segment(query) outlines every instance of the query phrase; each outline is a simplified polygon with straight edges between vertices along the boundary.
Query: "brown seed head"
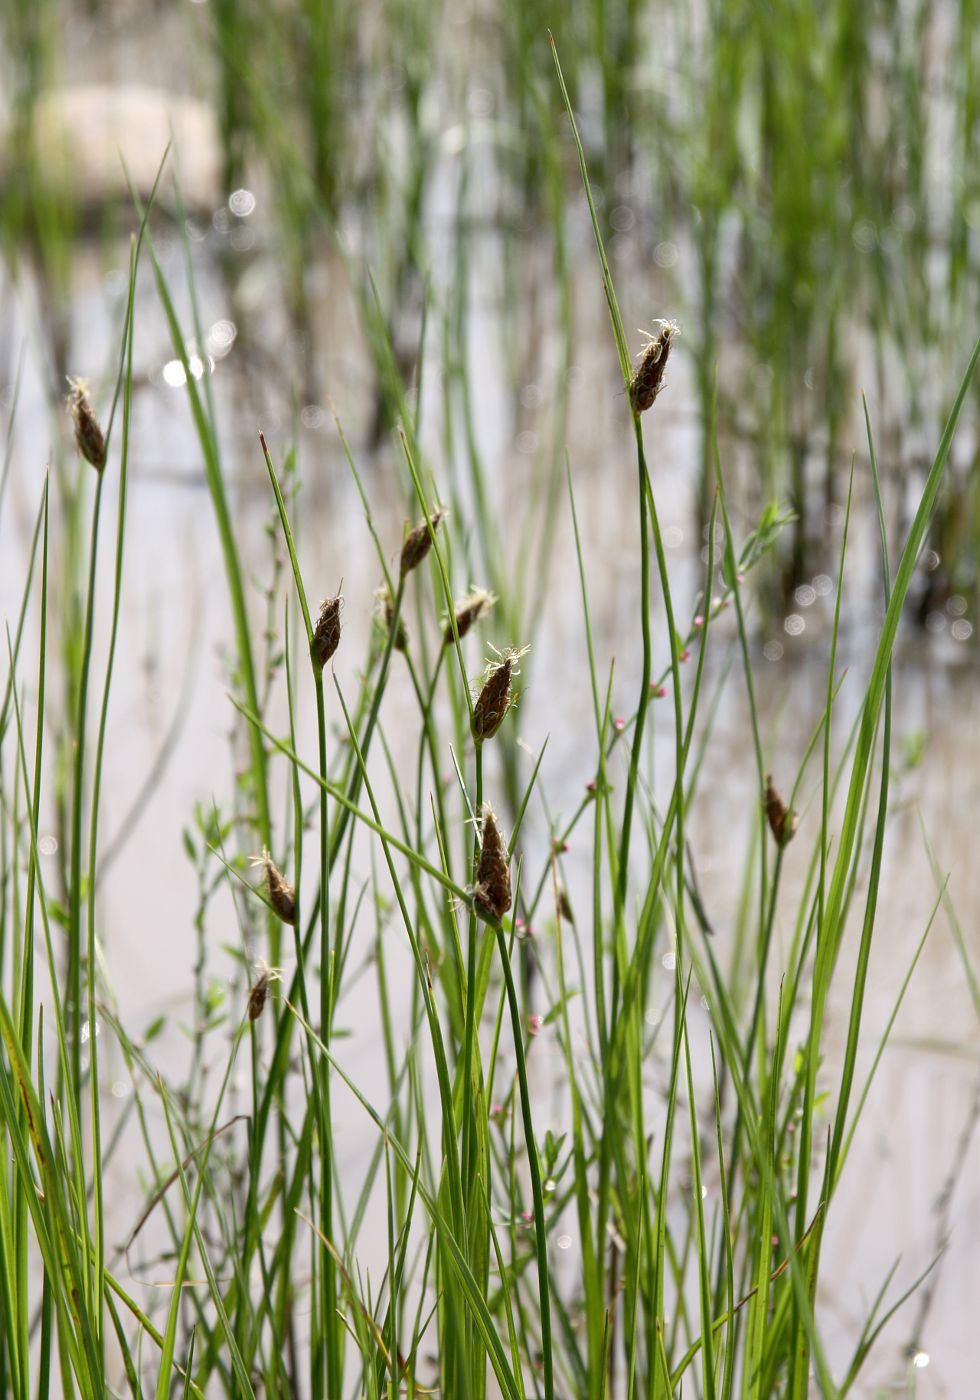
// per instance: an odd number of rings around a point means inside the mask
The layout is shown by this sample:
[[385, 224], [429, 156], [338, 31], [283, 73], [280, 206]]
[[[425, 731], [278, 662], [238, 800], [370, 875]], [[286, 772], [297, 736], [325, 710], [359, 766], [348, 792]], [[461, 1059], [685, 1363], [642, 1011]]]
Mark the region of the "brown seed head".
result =
[[269, 901], [274, 911], [282, 921], [291, 925], [295, 923], [295, 890], [285, 879], [272, 859], [268, 851], [264, 850], [261, 856], [252, 858], [252, 864], [263, 868], [265, 874]]
[[247, 1006], [247, 1013], [250, 1021], [255, 1022], [261, 1015], [265, 1007], [269, 987], [272, 982], [280, 980], [280, 971], [260, 962], [258, 969], [259, 974], [249, 991]]
[[[474, 589], [457, 604], [455, 610], [456, 632], [461, 640], [476, 622], [492, 607], [496, 600], [494, 593], [481, 589]], [[448, 621], [444, 631], [444, 646], [453, 646], [454, 638], [453, 623]]]
[[679, 326], [671, 320], [660, 320], [658, 334], [650, 339], [639, 355], [638, 362], [629, 387], [629, 398], [634, 415], [638, 416], [651, 407], [664, 385], [664, 374], [673, 338], [679, 333]]
[[783, 847], [791, 840], [797, 829], [797, 814], [788, 809], [774, 786], [771, 775], [766, 776], [766, 794], [765, 798], [767, 818], [771, 832], [778, 846]]
[[493, 737], [499, 728], [512, 702], [511, 680], [518, 673], [516, 664], [529, 648], [518, 650], [509, 649], [502, 653], [499, 663], [489, 663], [484, 684], [474, 705], [472, 727], [474, 739], [478, 743]]
[[338, 648], [341, 632], [341, 613], [343, 598], [339, 595], [326, 599], [321, 605], [314, 631], [312, 646], [313, 659], [321, 671], [333, 656]]
[[511, 880], [506, 848], [495, 819], [492, 807], [488, 803], [484, 805], [482, 828], [482, 840], [476, 879], [472, 892], [476, 909], [497, 923], [511, 908]]
[[404, 541], [400, 562], [400, 575], [402, 579], [423, 561], [431, 549], [432, 538], [446, 512], [441, 506], [426, 520], [409, 532]]
[[103, 433], [92, 408], [85, 381], [78, 379], [69, 379], [68, 405], [73, 419], [76, 444], [79, 454], [101, 474], [106, 462], [106, 448]]
[[[394, 607], [391, 595], [386, 585], [382, 585], [375, 594], [378, 603], [377, 616], [378, 621], [383, 627], [386, 634], [390, 632], [394, 616]], [[395, 649], [404, 653], [408, 647], [408, 635], [406, 625], [403, 619], [399, 615], [397, 631], [393, 643]]]

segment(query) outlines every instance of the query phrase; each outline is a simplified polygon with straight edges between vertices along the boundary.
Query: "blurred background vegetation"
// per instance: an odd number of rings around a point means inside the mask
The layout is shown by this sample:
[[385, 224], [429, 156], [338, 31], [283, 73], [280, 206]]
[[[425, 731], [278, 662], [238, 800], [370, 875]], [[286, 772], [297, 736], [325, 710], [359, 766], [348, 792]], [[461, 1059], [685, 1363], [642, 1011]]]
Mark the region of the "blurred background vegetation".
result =
[[[870, 395], [895, 532], [900, 535], [979, 316], [980, 166], [976, 158], [980, 41], [976, 0], [876, 0], [869, 4], [726, 0], [681, 7], [654, 0], [597, 0], [568, 7], [545, 0], [447, 5], [435, 0], [350, 5], [331, 0], [218, 0], [174, 6], [11, 0], [3, 7], [4, 121], [2, 228], [7, 270], [39, 287], [52, 392], [68, 372], [75, 240], [117, 239], [125, 193], [109, 139], [93, 172], [88, 122], [94, 106], [127, 146], [125, 106], [105, 115], [105, 90], [144, 83], [198, 101], [175, 127], [186, 198], [240, 309], [252, 263], [263, 256], [274, 266], [281, 323], [234, 321], [265, 376], [278, 375], [315, 407], [330, 390], [333, 325], [323, 309], [324, 260], [343, 259], [377, 382], [368, 438], [377, 444], [394, 413], [384, 385], [394, 371], [412, 384], [424, 315], [438, 306], [449, 378], [470, 353], [464, 311], [482, 240], [494, 240], [495, 319], [518, 432], [519, 392], [545, 354], [543, 323], [560, 322], [564, 339], [549, 367], [559, 385], [580, 352], [574, 286], [590, 253], [582, 192], [549, 56], [549, 29], [559, 46], [624, 304], [681, 321], [700, 439], [700, 480], [691, 499], [703, 527], [710, 499], [710, 422], [716, 410], [721, 444], [748, 513], [772, 497], [790, 502], [797, 520], [785, 537], [770, 604], [775, 609], [827, 562], [825, 534], [846, 496], [853, 444], [861, 449], [860, 392]], [[977, 608], [980, 499], [976, 433], [963, 433], [914, 602], [920, 621], [968, 623]], [[269, 216], [258, 243], [246, 226], [252, 190]], [[161, 151], [126, 152], [143, 187]]]

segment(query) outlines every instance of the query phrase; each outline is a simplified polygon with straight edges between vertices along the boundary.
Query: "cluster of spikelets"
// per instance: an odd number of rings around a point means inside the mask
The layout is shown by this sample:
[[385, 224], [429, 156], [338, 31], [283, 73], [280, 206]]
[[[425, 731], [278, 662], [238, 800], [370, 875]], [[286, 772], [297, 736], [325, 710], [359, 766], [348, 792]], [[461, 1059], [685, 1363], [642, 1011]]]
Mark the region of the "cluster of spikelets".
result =
[[[481, 845], [474, 882], [470, 891], [474, 912], [488, 921], [498, 923], [511, 907], [511, 884], [507, 850], [490, 804], [485, 804], [481, 824]], [[475, 742], [482, 743], [495, 735], [516, 699], [511, 682], [519, 672], [517, 664], [525, 650], [507, 649], [488, 662], [482, 686], [473, 707], [473, 734]], [[493, 606], [497, 599], [489, 590], [474, 587], [457, 602], [442, 624], [442, 645], [448, 648], [465, 637]], [[315, 667], [322, 672], [337, 652], [341, 638], [342, 597], [339, 593], [322, 601], [312, 632], [311, 655]], [[266, 902], [280, 921], [293, 926], [297, 916], [295, 891], [266, 849], [251, 862], [263, 871]], [[399, 562], [400, 582], [429, 556], [435, 535], [447, 512], [440, 507], [405, 535]], [[376, 619], [387, 635], [395, 628], [391, 644], [397, 651], [408, 651], [408, 635], [386, 582], [376, 592]], [[247, 998], [248, 1019], [256, 1022], [265, 1008], [271, 982], [279, 980], [280, 973], [261, 962]]]
[[[498, 923], [511, 908], [512, 898], [508, 852], [491, 805], [486, 802], [480, 818], [481, 843], [471, 895], [474, 911], [489, 922]], [[516, 700], [512, 682], [519, 673], [518, 662], [528, 649], [508, 648], [489, 661], [472, 713], [472, 735], [478, 746], [493, 737]], [[82, 380], [70, 379], [68, 399], [78, 453], [100, 473], [104, 470], [107, 454], [106, 442]], [[660, 335], [644, 350], [629, 391], [635, 414], [650, 406], [661, 389], [670, 342], [677, 329], [671, 322], [661, 322]], [[341, 638], [342, 597], [339, 593], [322, 601], [311, 639], [311, 658], [321, 672], [336, 654]], [[473, 587], [456, 605], [442, 627], [444, 648], [461, 641], [497, 601], [491, 592]], [[263, 870], [268, 905], [284, 924], [296, 924], [296, 893], [267, 850], [251, 862]], [[440, 507], [405, 535], [399, 562], [400, 582], [426, 559], [446, 511]], [[247, 1014], [250, 1021], [256, 1022], [265, 1008], [271, 983], [280, 980], [280, 972], [259, 961], [256, 979], [248, 991]], [[394, 625], [393, 647], [406, 652], [409, 640], [403, 621], [396, 617], [390, 590], [386, 584], [376, 593], [379, 620], [389, 633]], [[779, 832], [773, 823], [776, 798], [770, 783], [767, 798], [770, 822], [781, 844], [795, 830], [795, 816], [788, 836], [781, 835], [790, 817], [783, 811]]]
[[[475, 911], [489, 921], [498, 922], [511, 908], [511, 887], [508, 854], [489, 802], [482, 812], [480, 853], [471, 894]], [[515, 700], [511, 683], [524, 650], [506, 649], [488, 663], [483, 684], [473, 707], [472, 731], [475, 743], [481, 744], [495, 735]], [[70, 378], [67, 398], [78, 453], [101, 474], [108, 458], [105, 437], [93, 409], [85, 381]], [[338, 593], [322, 601], [311, 635], [311, 657], [316, 668], [321, 672], [336, 654], [341, 638], [342, 596]], [[267, 904], [284, 924], [296, 925], [296, 892], [266, 849], [251, 862], [263, 871]], [[443, 626], [443, 647], [448, 647], [465, 637], [497, 600], [488, 590], [473, 588], [456, 605]], [[438, 528], [446, 513], [441, 506], [405, 535], [399, 562], [399, 581], [417, 568], [429, 554]], [[261, 961], [248, 995], [247, 1010], [249, 1021], [256, 1022], [264, 1010], [271, 983], [280, 979], [280, 972]], [[389, 633], [395, 625], [394, 648], [407, 651], [408, 633], [396, 610], [387, 584], [376, 592], [379, 620]]]
[[[475, 913], [489, 922], [498, 923], [511, 908], [512, 899], [509, 860], [506, 844], [501, 835], [491, 804], [486, 802], [482, 812], [480, 852], [477, 863], [476, 876], [471, 892]], [[516, 702], [512, 684], [513, 678], [519, 674], [518, 663], [527, 651], [526, 647], [522, 649], [509, 648], [496, 654], [498, 660], [488, 662], [483, 683], [473, 707], [471, 728], [475, 744], [481, 745], [496, 734], [509, 710]]]
[[[470, 892], [476, 914], [497, 924], [511, 908], [512, 898], [508, 852], [489, 802], [484, 805], [480, 820], [481, 841], [474, 882]], [[487, 664], [482, 686], [472, 708], [472, 735], [477, 746], [493, 738], [516, 699], [512, 680], [519, 674], [518, 663], [528, 649], [507, 648]], [[636, 417], [651, 407], [664, 386], [664, 374], [673, 340], [680, 328], [671, 320], [660, 320], [658, 331], [639, 354], [629, 388], [630, 404]], [[108, 459], [106, 441], [83, 380], [69, 379], [68, 401], [78, 453], [101, 474]], [[311, 658], [321, 672], [335, 655], [340, 642], [343, 599], [339, 593], [322, 601], [311, 639]], [[465, 637], [496, 601], [492, 592], [474, 588], [457, 604], [443, 626], [443, 646], [448, 647]], [[399, 561], [400, 583], [427, 558], [446, 511], [440, 506], [405, 535]], [[296, 924], [296, 893], [267, 851], [251, 861], [264, 871], [267, 902], [282, 923]], [[796, 831], [796, 814], [787, 810], [767, 777], [766, 810], [773, 837], [782, 847]], [[378, 619], [389, 634], [396, 628], [392, 643], [396, 650], [407, 652], [408, 635], [386, 584], [376, 592]], [[280, 972], [260, 961], [247, 1001], [248, 1020], [255, 1022], [263, 1012], [271, 983], [280, 979]]]

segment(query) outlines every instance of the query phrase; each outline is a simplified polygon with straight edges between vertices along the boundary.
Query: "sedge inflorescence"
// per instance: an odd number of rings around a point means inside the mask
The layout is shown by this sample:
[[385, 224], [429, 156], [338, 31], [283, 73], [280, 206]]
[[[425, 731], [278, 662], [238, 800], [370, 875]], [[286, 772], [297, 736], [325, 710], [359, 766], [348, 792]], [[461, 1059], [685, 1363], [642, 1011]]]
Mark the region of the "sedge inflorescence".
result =
[[461, 641], [481, 617], [491, 609], [496, 600], [495, 594], [484, 589], [472, 588], [470, 592], [455, 605], [453, 618], [447, 620], [444, 630], [443, 641], [446, 647], [452, 646], [454, 641], [454, 620], [456, 633]]
[[315, 662], [321, 671], [337, 651], [341, 634], [341, 613], [343, 598], [339, 594], [323, 600], [313, 633], [312, 649]]
[[797, 829], [797, 814], [787, 807], [774, 785], [771, 775], [766, 775], [766, 783], [765, 804], [768, 823], [772, 834], [778, 846], [783, 847], [791, 840]]
[[256, 966], [257, 976], [249, 991], [247, 1003], [247, 1009], [248, 1019], [252, 1022], [257, 1021], [265, 1008], [269, 989], [271, 983], [281, 980], [281, 971], [268, 965], [265, 961], [260, 959]]
[[484, 682], [473, 708], [472, 730], [475, 741], [481, 743], [495, 735], [515, 699], [512, 689], [512, 678], [518, 674], [517, 662], [530, 648], [519, 649], [509, 648], [499, 654], [498, 662], [488, 662]]
[[76, 446], [81, 456], [100, 473], [105, 469], [107, 451], [104, 434], [92, 407], [86, 382], [82, 379], [70, 378], [67, 400], [74, 424]]
[[481, 848], [477, 865], [476, 880], [472, 890], [474, 905], [477, 911], [497, 923], [510, 909], [512, 900], [510, 871], [506, 845], [498, 828], [491, 804], [485, 803], [483, 811], [481, 838]]
[[439, 507], [426, 519], [408, 533], [404, 541], [400, 558], [400, 577], [404, 578], [422, 563], [430, 551], [434, 535], [440, 523], [447, 513], [443, 507]]
[[251, 858], [251, 865], [262, 868], [266, 880], [268, 901], [275, 913], [283, 922], [291, 925], [295, 923], [295, 889], [284, 877], [267, 850], [263, 850], [262, 854]]
[[648, 337], [648, 342], [640, 352], [629, 388], [629, 398], [634, 415], [638, 416], [650, 408], [664, 387], [664, 374], [673, 339], [679, 332], [679, 327], [675, 321], [662, 319], [656, 322], [659, 328], [657, 335]]

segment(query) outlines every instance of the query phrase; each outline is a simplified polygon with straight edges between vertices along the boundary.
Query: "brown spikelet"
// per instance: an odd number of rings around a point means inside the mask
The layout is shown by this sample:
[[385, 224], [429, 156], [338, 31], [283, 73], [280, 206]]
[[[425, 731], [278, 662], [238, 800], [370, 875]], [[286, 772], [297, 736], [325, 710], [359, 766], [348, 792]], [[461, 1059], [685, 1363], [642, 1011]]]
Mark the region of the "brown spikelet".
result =
[[338, 648], [341, 634], [341, 613], [343, 598], [339, 595], [325, 599], [321, 605], [314, 631], [312, 646], [313, 659], [318, 667], [322, 670], [333, 656]]
[[[461, 640], [472, 627], [493, 605], [496, 599], [492, 593], [482, 589], [474, 589], [457, 604], [455, 610], [456, 632]], [[448, 621], [444, 631], [444, 645], [448, 647], [454, 644], [453, 622]]]
[[268, 990], [268, 977], [262, 973], [250, 989], [248, 999], [247, 1008], [249, 1021], [255, 1022], [261, 1015], [266, 1002]]
[[658, 334], [650, 340], [641, 352], [629, 388], [629, 398], [634, 415], [638, 416], [651, 407], [664, 385], [664, 374], [673, 338], [679, 331], [677, 324], [669, 320], [660, 320]]
[[106, 447], [103, 433], [91, 405], [85, 382], [79, 379], [69, 379], [68, 405], [73, 419], [76, 445], [81, 456], [101, 474], [106, 464]]
[[511, 882], [506, 847], [498, 827], [491, 807], [488, 802], [484, 807], [482, 826], [482, 840], [476, 879], [472, 893], [477, 910], [498, 922], [511, 908]]
[[255, 1022], [261, 1015], [265, 1006], [271, 982], [280, 980], [280, 971], [261, 962], [258, 970], [259, 974], [249, 991], [247, 1006], [247, 1013], [250, 1021]]
[[279, 870], [268, 851], [263, 851], [261, 856], [253, 857], [251, 864], [263, 867], [265, 874], [269, 901], [274, 911], [282, 921], [291, 925], [295, 923], [295, 891]]
[[791, 840], [797, 829], [797, 814], [788, 809], [774, 786], [771, 775], [767, 775], [765, 800], [767, 817], [770, 829], [778, 846], [783, 847]]
[[512, 702], [511, 680], [517, 673], [516, 662], [527, 652], [526, 648], [518, 651], [509, 649], [502, 653], [499, 663], [489, 663], [485, 680], [473, 709], [472, 731], [475, 741], [481, 743], [496, 734]]
[[426, 520], [409, 532], [405, 539], [402, 549], [400, 563], [400, 576], [402, 579], [423, 561], [431, 549], [432, 537], [446, 513], [441, 506]]
[[[376, 592], [375, 596], [378, 601], [377, 617], [386, 634], [390, 632], [394, 616], [394, 607], [391, 595], [386, 585], [382, 585]], [[396, 634], [394, 638], [393, 645], [396, 650], [405, 653], [408, 647], [408, 635], [406, 625], [403, 619], [399, 616]]]

